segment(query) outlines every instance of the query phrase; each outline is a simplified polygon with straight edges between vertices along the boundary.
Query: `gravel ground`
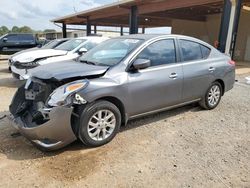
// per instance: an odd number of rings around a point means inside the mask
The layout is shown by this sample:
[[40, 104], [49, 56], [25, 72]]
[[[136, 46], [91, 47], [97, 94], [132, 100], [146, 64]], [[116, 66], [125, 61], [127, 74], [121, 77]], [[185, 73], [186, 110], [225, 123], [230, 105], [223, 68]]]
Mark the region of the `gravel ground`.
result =
[[[37, 149], [27, 140], [18, 134], [14, 128], [10, 127], [7, 118], [0, 120], [0, 187], [95, 187], [222, 187], [250, 187], [250, 85], [246, 84], [244, 78], [250, 74], [237, 76], [238, 81], [233, 90], [225, 94], [219, 106], [211, 111], [206, 111], [195, 105], [191, 105], [131, 121], [116, 137], [112, 142], [102, 147], [91, 149], [83, 147], [81, 143], [76, 142], [65, 148], [56, 152], [42, 152]], [[0, 66], [0, 116], [8, 113], [8, 106], [15, 91], [20, 82], [14, 80], [8, 72], [6, 62], [1, 61]]]

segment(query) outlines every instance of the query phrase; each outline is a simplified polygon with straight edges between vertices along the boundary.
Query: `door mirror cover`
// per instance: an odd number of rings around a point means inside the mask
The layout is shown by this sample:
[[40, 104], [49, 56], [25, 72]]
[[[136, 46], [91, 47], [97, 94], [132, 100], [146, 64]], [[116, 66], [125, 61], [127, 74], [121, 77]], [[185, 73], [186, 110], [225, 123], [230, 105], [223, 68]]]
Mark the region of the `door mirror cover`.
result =
[[88, 50], [87, 49], [83, 47], [84, 48], [80, 48], [78, 52], [81, 53], [79, 54], [86, 53]]
[[133, 68], [138, 69], [136, 70], [143, 69], [150, 67], [151, 63], [151, 61], [147, 59], [136, 59], [133, 64]]
[[3, 42], [6, 42], [7, 40], [6, 36], [4, 39], [3, 37]]

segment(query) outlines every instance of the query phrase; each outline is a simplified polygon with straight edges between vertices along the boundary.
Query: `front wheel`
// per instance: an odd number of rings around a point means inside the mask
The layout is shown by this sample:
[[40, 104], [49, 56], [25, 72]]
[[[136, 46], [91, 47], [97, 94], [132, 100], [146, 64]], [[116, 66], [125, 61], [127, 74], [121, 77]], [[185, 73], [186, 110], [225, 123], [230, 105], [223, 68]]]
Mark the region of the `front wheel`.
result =
[[210, 110], [215, 108], [219, 103], [221, 99], [222, 93], [222, 87], [220, 83], [219, 82], [215, 82], [211, 84], [211, 85], [207, 91], [204, 97], [200, 102], [200, 105], [204, 108]]
[[121, 123], [121, 115], [119, 109], [113, 104], [107, 101], [98, 101], [86, 106], [83, 111], [81, 115], [79, 127], [79, 139], [86, 145], [92, 147], [97, 147], [105, 144], [111, 141], [119, 131]]

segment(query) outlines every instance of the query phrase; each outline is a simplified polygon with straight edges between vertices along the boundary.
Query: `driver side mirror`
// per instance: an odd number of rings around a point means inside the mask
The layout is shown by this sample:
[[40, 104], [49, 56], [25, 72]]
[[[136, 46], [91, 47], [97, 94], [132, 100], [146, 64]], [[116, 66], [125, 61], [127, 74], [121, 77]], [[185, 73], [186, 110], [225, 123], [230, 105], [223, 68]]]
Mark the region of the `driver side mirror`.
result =
[[78, 54], [82, 54], [87, 52], [88, 50], [87, 49], [83, 47], [84, 48], [80, 48], [78, 52], [80, 53]]
[[7, 38], [3, 38], [3, 42], [7, 42]]
[[137, 70], [142, 69], [144, 69], [150, 67], [151, 63], [151, 61], [147, 59], [136, 59], [133, 63], [133, 68]]

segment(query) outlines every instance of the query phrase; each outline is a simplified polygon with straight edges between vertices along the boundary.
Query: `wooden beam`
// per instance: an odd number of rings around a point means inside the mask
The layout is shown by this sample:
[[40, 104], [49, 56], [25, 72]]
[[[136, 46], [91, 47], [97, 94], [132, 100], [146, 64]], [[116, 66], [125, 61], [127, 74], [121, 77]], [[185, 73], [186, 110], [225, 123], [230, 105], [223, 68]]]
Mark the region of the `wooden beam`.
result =
[[183, 1], [177, 0], [170, 0], [168, 1], [162, 1], [157, 3], [147, 4], [146, 4], [139, 6], [138, 7], [139, 14], [143, 14], [155, 12], [159, 12], [162, 11], [175, 9], [189, 7], [198, 5], [202, 5], [206, 4], [215, 3], [221, 2], [221, 0], [181, 0]]

